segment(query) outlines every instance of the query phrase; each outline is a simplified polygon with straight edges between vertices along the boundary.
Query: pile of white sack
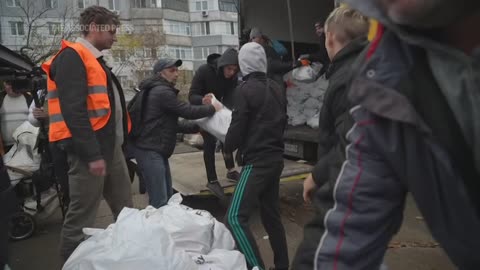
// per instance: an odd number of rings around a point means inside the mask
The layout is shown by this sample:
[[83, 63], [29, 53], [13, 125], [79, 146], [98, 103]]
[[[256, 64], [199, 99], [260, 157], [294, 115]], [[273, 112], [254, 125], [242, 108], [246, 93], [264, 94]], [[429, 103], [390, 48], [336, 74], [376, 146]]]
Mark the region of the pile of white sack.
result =
[[65, 264], [62, 270], [130, 270], [134, 269], [191, 270], [247, 270], [245, 258], [239, 251], [234, 250], [235, 244], [231, 234], [225, 226], [219, 222], [207, 211], [192, 209], [181, 204], [182, 198], [180, 194], [175, 194], [166, 206], [156, 209], [150, 206], [143, 210], [124, 208], [120, 214], [116, 223], [111, 225], [106, 229], [84, 229], [84, 233], [91, 237], [80, 244]]
[[287, 100], [288, 104], [287, 108], [288, 124], [293, 126], [297, 126], [306, 124], [313, 128], [318, 128], [320, 110], [323, 104], [323, 98], [328, 86], [328, 82], [323, 74], [321, 77], [317, 78], [317, 77], [322, 65], [314, 65], [310, 66], [305, 66], [297, 68], [285, 75], [284, 79], [287, 84]]

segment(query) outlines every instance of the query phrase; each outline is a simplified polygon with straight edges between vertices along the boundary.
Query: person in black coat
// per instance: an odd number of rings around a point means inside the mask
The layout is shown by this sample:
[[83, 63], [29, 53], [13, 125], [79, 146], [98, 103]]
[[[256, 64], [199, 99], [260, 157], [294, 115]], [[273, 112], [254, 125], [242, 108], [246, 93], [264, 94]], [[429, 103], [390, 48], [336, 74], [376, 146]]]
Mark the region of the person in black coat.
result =
[[147, 192], [149, 196], [149, 204], [154, 207], [158, 208], [166, 204], [173, 193], [169, 162], [167, 161], [173, 153], [176, 143], [176, 136], [177, 132], [188, 133], [193, 133], [198, 132], [198, 126], [191, 124], [178, 123], [178, 118], [182, 117], [186, 119], [198, 119], [211, 116], [222, 107], [216, 105], [194, 105], [181, 101], [177, 97], [179, 91], [175, 87], [176, 81], [179, 75], [178, 68], [182, 64], [182, 60], [177, 60], [161, 59], [153, 66], [154, 76], [143, 81], [140, 85], [140, 89], [145, 92], [148, 96], [138, 109], [142, 110], [143, 114], [141, 121], [143, 127], [139, 133], [131, 142], [134, 149], [134, 155], [141, 173], [145, 181]]
[[253, 27], [250, 32], [250, 41], [255, 42], [263, 46], [267, 59], [267, 77], [271, 79], [276, 81], [279, 85], [284, 86], [283, 76], [294, 68], [300, 65], [298, 62], [294, 63], [291, 61], [283, 61], [281, 57], [270, 44], [270, 40], [259, 28]]
[[227, 133], [225, 141], [225, 150], [232, 152], [238, 149], [237, 155], [239, 163], [243, 166], [241, 179], [235, 190], [232, 201], [228, 209], [226, 217], [226, 226], [230, 229], [239, 249], [245, 256], [249, 269], [256, 266], [260, 269], [266, 269], [263, 262], [254, 237], [249, 227], [249, 219], [256, 210], [260, 210], [261, 219], [267, 233], [274, 256], [275, 270], [287, 270], [289, 266], [288, 251], [285, 233], [280, 214], [279, 193], [280, 178], [284, 165], [283, 155], [284, 151], [283, 135], [287, 123], [286, 108], [286, 95], [283, 87], [271, 79], [267, 78], [267, 58], [263, 47], [257, 43], [251, 41], [242, 47], [239, 54], [239, 60], [244, 82], [237, 89], [231, 124]]
[[325, 45], [325, 41], [326, 37], [325, 38], [324, 22], [320, 21], [319, 21], [314, 24], [315, 29], [315, 33], [319, 39], [319, 44], [318, 51], [314, 53], [301, 55], [299, 58], [308, 60], [311, 62], [315, 62], [323, 64], [320, 74], [324, 74], [327, 70], [330, 63], [330, 59], [327, 52]]
[[[211, 93], [228, 108], [232, 109], [234, 91], [238, 83], [237, 74], [239, 70], [238, 61], [238, 53], [235, 49], [231, 48], [225, 51], [223, 55], [217, 54], [212, 54], [207, 57], [207, 63], [198, 68], [193, 79], [189, 94], [189, 100], [191, 104], [198, 105], [203, 105], [204, 97]], [[206, 186], [215, 193], [219, 195], [223, 194], [223, 190], [219, 184], [215, 166], [215, 152], [217, 139], [213, 136], [205, 131], [201, 131], [204, 142], [203, 148], [204, 152], [204, 159], [208, 182]], [[232, 153], [228, 153], [223, 150], [223, 155], [226, 167], [228, 171], [226, 177], [231, 180], [239, 181], [239, 174], [236, 170]]]
[[347, 8], [337, 8], [326, 21], [326, 46], [331, 62], [325, 75], [329, 85], [324, 97], [324, 102], [320, 112], [319, 127], [318, 160], [310, 176], [305, 180], [303, 194], [305, 202], [310, 203], [314, 197], [315, 216], [304, 228], [304, 238], [297, 249], [292, 268], [296, 270], [302, 270], [313, 269], [315, 253], [324, 231], [324, 225], [323, 221], [327, 211], [333, 207], [333, 190], [339, 173], [346, 156], [345, 149], [347, 145], [346, 134], [352, 127], [354, 122], [349, 112], [351, 105], [347, 97], [347, 88], [353, 64], [368, 44], [367, 37], [369, 26], [367, 18], [355, 11]]

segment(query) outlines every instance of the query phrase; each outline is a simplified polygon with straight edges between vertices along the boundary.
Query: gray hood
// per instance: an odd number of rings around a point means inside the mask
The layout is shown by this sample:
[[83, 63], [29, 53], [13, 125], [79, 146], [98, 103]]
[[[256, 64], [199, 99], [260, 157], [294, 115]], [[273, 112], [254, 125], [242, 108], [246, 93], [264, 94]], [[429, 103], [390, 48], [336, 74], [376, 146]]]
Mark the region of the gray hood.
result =
[[264, 48], [259, 44], [254, 42], [250, 42], [242, 46], [239, 53], [239, 63], [241, 72], [242, 72], [243, 77], [255, 72], [267, 73], [267, 60]]

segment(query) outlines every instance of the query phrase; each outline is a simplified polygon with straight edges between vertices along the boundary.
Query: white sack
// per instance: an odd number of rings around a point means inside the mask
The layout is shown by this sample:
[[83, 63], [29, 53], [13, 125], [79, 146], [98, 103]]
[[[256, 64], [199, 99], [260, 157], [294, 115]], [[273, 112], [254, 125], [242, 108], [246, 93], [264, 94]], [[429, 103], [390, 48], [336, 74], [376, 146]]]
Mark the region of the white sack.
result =
[[[200, 128], [206, 131], [218, 139], [222, 142], [225, 142], [225, 138], [229, 128], [231, 121], [231, 117], [232, 111], [224, 107], [218, 111], [211, 117], [199, 119], [194, 121]], [[212, 103], [220, 103], [213, 95]]]
[[305, 82], [307, 83], [315, 81], [322, 67], [322, 64], [316, 63], [311, 63], [313, 64], [307, 66], [303, 66], [296, 68], [292, 71], [292, 78], [299, 82]]
[[223, 250], [212, 250], [211, 254], [205, 255], [198, 255], [193, 257], [193, 259], [198, 266], [198, 270], [226, 270], [243, 269], [247, 269], [246, 261], [242, 253], [238, 251], [234, 250], [227, 251]]
[[[39, 129], [33, 126], [27, 121], [22, 124], [14, 131], [13, 136], [16, 142], [10, 150], [5, 154], [3, 158], [5, 165], [17, 168], [30, 172], [34, 172], [38, 170], [40, 165], [41, 158], [38, 153], [37, 149], [34, 149], [37, 141]], [[9, 170], [8, 171], [10, 178], [15, 185], [18, 181], [15, 181], [24, 177], [24, 175], [19, 173], [11, 172], [13, 171]]]
[[[226, 227], [214, 219], [209, 212], [202, 210], [195, 210], [181, 204], [182, 198], [180, 194], [175, 194], [169, 201], [167, 205], [157, 209], [150, 206], [143, 210], [124, 208], [120, 214], [116, 223], [109, 226], [106, 230], [96, 229], [84, 229], [84, 233], [92, 236], [81, 244], [74, 252], [65, 265], [63, 270], [102, 270], [113, 269], [126, 270], [137, 269], [188, 270], [192, 269], [233, 270], [247, 270], [244, 255], [234, 249], [235, 243], [232, 236]], [[198, 259], [203, 258], [200, 264]]]
[[313, 98], [310, 98], [306, 100], [304, 104], [303, 104], [305, 108], [318, 110], [318, 109], [320, 106], [321, 102], [317, 99]]
[[120, 214], [115, 225], [110, 226], [105, 230], [96, 232], [88, 239], [79, 245], [79, 246], [70, 257], [62, 269], [65, 270], [106, 270], [159, 269], [172, 270], [177, 269], [194, 270], [199, 269], [186, 253], [177, 247], [167, 231], [159, 224], [148, 222], [147, 211], [141, 211], [134, 209], [124, 208]]
[[307, 125], [310, 126], [312, 128], [318, 128], [319, 126], [319, 113], [317, 113], [317, 114], [309, 119], [308, 118]]

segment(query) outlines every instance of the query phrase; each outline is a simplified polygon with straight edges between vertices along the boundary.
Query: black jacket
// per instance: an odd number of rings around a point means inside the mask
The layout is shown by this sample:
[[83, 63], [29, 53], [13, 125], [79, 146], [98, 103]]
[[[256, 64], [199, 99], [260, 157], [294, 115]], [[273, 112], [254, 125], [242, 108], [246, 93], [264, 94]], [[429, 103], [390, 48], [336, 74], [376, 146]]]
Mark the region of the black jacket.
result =
[[360, 53], [367, 46], [368, 42], [364, 37], [351, 42], [336, 55], [330, 65], [325, 75], [329, 85], [324, 97], [323, 106], [320, 113], [319, 124], [318, 160], [313, 172], [313, 177], [319, 187], [328, 182], [330, 184], [320, 189], [325, 189], [328, 197], [331, 197], [334, 184], [342, 164], [345, 159], [345, 148], [347, 144], [346, 135], [353, 125], [353, 120], [349, 112], [351, 105], [347, 97], [347, 93], [348, 79], [351, 75], [351, 67]]
[[283, 160], [284, 145], [283, 140], [284, 130], [287, 122], [286, 109], [286, 99], [285, 92], [282, 87], [272, 80], [268, 79], [268, 90], [267, 87], [267, 79], [265, 73], [253, 73], [244, 78], [245, 82], [240, 85], [237, 90], [231, 124], [226, 136], [224, 148], [225, 152], [233, 152], [239, 148], [240, 164], [250, 164], [258, 162], [273, 162]]
[[330, 59], [327, 52], [325, 45], [325, 34], [323, 34], [320, 38], [319, 46], [318, 51], [312, 54], [310, 54], [308, 60], [312, 62], [317, 62], [322, 63], [323, 66], [321, 72], [320, 70], [320, 74], [322, 74], [326, 72], [330, 63]]
[[305, 226], [304, 238], [297, 251], [292, 269], [299, 270], [313, 269], [314, 265], [314, 255], [317, 249], [321, 237], [324, 231], [324, 218], [327, 212], [334, 205], [333, 192], [335, 184], [345, 158], [345, 148], [347, 144], [346, 135], [353, 125], [353, 119], [349, 113], [351, 105], [347, 97], [349, 80], [351, 76], [352, 65], [367, 45], [366, 39], [360, 39], [354, 41], [348, 45], [335, 56], [326, 74], [327, 79], [329, 79], [329, 86], [326, 92], [322, 109], [320, 114], [319, 129], [318, 160], [312, 172], [314, 180], [319, 188], [315, 193], [314, 202], [316, 212], [313, 220]]
[[76, 154], [85, 162], [89, 162], [101, 159], [105, 159], [107, 162], [112, 159], [115, 142], [116, 131], [115, 122], [115, 104], [113, 84], [115, 83], [122, 104], [124, 134], [126, 142], [127, 130], [127, 124], [126, 105], [122, 88], [119, 82], [101, 57], [99, 61], [107, 75], [107, 86], [111, 110], [111, 114], [108, 122], [105, 127], [95, 132], [92, 128], [88, 115], [86, 102], [88, 94], [87, 77], [85, 66], [77, 52], [70, 48], [65, 48], [54, 60], [50, 69], [50, 78], [55, 81], [57, 86], [62, 114], [67, 126], [72, 134], [72, 138], [61, 141], [57, 143], [60, 148]]
[[178, 100], [177, 96], [179, 92], [172, 84], [161, 78], [148, 78], [139, 85], [142, 91], [148, 90], [148, 98], [146, 98], [146, 103], [142, 105], [144, 112], [143, 116], [144, 126], [138, 137], [132, 143], [138, 147], [144, 149], [156, 151], [166, 158], [169, 158], [173, 153], [176, 142], [176, 135], [178, 131], [188, 133], [192, 130], [185, 130], [187, 126], [179, 125], [178, 118], [182, 117], [186, 119], [198, 119], [211, 116], [215, 113], [215, 108], [210, 105], [191, 105], [185, 102]]
[[293, 69], [293, 65], [291, 61], [283, 62], [280, 56], [273, 47], [268, 45], [264, 47], [267, 59], [267, 77], [275, 81], [282, 86], [284, 85], [283, 76], [291, 70]]
[[232, 49], [228, 49], [223, 55], [215, 54], [209, 55], [207, 59], [207, 63], [199, 67], [194, 76], [190, 90], [189, 97], [190, 104], [201, 105], [202, 103], [202, 98], [209, 93], [213, 93], [219, 101], [220, 100], [227, 108], [232, 108], [233, 104], [234, 91], [237, 85], [238, 80], [236, 75], [229, 79], [224, 78], [223, 67], [230, 65], [238, 65], [238, 54], [236, 50]]

